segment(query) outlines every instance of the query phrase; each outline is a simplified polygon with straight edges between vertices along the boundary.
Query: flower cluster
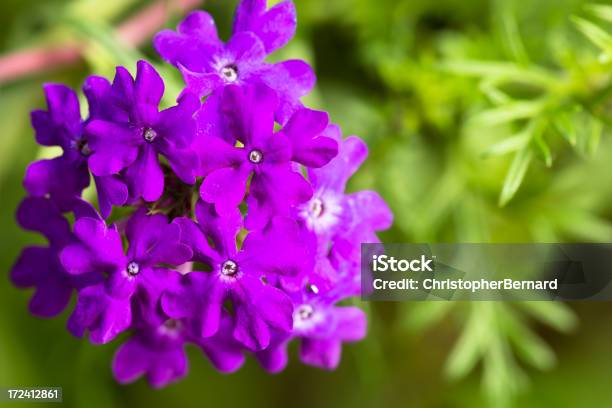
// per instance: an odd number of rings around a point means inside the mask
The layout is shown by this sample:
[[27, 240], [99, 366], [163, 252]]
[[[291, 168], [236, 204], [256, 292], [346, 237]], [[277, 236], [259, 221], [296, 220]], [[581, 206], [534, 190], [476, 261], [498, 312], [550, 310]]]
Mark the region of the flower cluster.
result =
[[[174, 106], [160, 111], [159, 105], [164, 93], [164, 82], [151, 64], [139, 60], [134, 78], [124, 67], [118, 67], [113, 82], [91, 75], [82, 86], [90, 112], [83, 120], [77, 94], [66, 86], [52, 83], [44, 87], [48, 109], [33, 111], [31, 118], [38, 144], [63, 148], [62, 156], [30, 164], [23, 183], [28, 194], [18, 209], [17, 220], [23, 228], [44, 234], [49, 245], [24, 248], [10, 274], [15, 286], [36, 289], [29, 305], [32, 315], [54, 317], [65, 309], [76, 291], [76, 304], [66, 324], [71, 333], [97, 344], [108, 343], [127, 330], [132, 335], [116, 352], [112, 371], [119, 382], [128, 383], [144, 375], [157, 388], [187, 374], [186, 344], [197, 345], [217, 369], [227, 373], [238, 369], [249, 351], [270, 373], [282, 370], [287, 363], [287, 343], [300, 338], [300, 358], [304, 363], [332, 370], [339, 363], [342, 342], [360, 341], [366, 330], [366, 318], [359, 308], [338, 303], [359, 293], [359, 254], [361, 242], [377, 242], [376, 231], [390, 227], [393, 215], [377, 193], [369, 191], [345, 194], [346, 183], [368, 154], [365, 144], [356, 137], [343, 138], [338, 127], [330, 123], [327, 113], [305, 108], [299, 100], [313, 88], [316, 76], [304, 61], [265, 62], [267, 55], [288, 43], [296, 29], [295, 7], [290, 0], [268, 9], [265, 0], [242, 0], [238, 7], [231, 39], [225, 44], [218, 37], [213, 19], [203, 11], [192, 12], [175, 30], [160, 31], [153, 43], [162, 58], [180, 70], [187, 84]], [[97, 193], [97, 209], [83, 197], [92, 177]]]

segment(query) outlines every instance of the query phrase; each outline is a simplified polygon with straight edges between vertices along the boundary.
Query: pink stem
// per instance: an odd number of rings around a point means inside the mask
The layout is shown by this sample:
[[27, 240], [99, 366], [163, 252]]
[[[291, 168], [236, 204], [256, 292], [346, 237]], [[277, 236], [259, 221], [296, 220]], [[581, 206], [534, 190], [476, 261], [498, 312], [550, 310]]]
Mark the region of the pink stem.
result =
[[[68, 42], [59, 46], [47, 47], [36, 47], [14, 52], [0, 56], [0, 84], [12, 81], [30, 75], [70, 65], [79, 61], [84, 48], [84, 43]], [[154, 34], [165, 22], [173, 12], [183, 13], [197, 7], [204, 0], [159, 0], [146, 7], [122, 23], [116, 30], [117, 37], [124, 46], [134, 47], [140, 45]]]

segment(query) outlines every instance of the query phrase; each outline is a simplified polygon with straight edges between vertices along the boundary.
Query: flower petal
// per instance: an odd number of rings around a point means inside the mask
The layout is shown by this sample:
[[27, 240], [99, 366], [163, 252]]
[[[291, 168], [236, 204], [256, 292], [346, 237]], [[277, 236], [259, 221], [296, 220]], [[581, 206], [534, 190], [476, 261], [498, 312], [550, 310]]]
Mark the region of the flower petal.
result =
[[148, 202], [153, 202], [159, 199], [163, 193], [164, 183], [164, 175], [158, 160], [157, 153], [152, 146], [147, 145], [141, 148], [138, 157], [127, 169], [125, 173], [125, 177], [128, 183], [131, 197], [136, 198], [141, 197]]
[[287, 44], [295, 33], [297, 22], [295, 7], [292, 1], [286, 1], [276, 5], [266, 12], [265, 10], [266, 2], [259, 0], [242, 0], [238, 7], [234, 24], [234, 33], [242, 31], [251, 31], [260, 37], [265, 46], [267, 53], [271, 53]]
[[247, 181], [252, 169], [247, 165], [242, 165], [236, 168], [230, 167], [216, 170], [209, 174], [204, 180], [201, 186], [200, 193], [201, 198], [206, 202], [214, 204], [218, 214], [223, 216], [234, 211], [242, 201], [245, 195]]

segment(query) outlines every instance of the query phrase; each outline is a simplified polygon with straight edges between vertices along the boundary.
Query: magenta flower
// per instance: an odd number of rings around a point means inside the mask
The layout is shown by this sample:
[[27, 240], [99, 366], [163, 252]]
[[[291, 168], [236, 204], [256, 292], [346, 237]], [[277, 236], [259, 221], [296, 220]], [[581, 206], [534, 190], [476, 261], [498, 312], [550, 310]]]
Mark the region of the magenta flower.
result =
[[146, 376], [150, 384], [156, 388], [164, 387], [171, 382], [177, 381], [186, 375], [188, 366], [185, 345], [190, 344], [197, 345], [219, 371], [228, 373], [239, 369], [245, 359], [240, 346], [231, 336], [231, 322], [229, 316], [225, 315], [221, 319], [219, 332], [213, 337], [203, 339], [196, 335], [192, 323], [187, 320], [174, 320], [158, 313], [145, 313], [138, 321], [134, 328], [134, 334], [125, 343], [120, 346], [115, 355], [112, 366], [115, 378], [121, 383], [131, 383], [141, 376]]
[[[193, 12], [173, 31], [166, 30], [155, 36], [154, 45], [163, 58], [180, 69], [186, 82], [175, 106], [159, 111], [165, 83], [150, 63], [139, 61], [135, 78], [123, 67], [117, 67], [114, 81], [90, 75], [83, 86], [90, 115], [83, 121], [76, 93], [62, 85], [45, 85], [48, 109], [31, 113], [38, 144], [63, 148], [62, 156], [30, 164], [23, 182], [28, 195], [17, 210], [17, 220], [23, 229], [42, 233], [48, 244], [25, 247], [9, 274], [16, 287], [35, 289], [28, 308], [35, 315], [48, 318], [62, 313], [76, 292], [76, 303], [67, 323], [68, 331], [95, 344], [108, 343], [124, 332], [131, 334], [115, 353], [111, 371], [119, 383], [130, 383], [144, 376], [152, 387], [162, 387], [185, 376], [189, 367], [184, 347], [195, 344], [219, 372], [234, 372], [244, 363], [246, 353], [252, 353], [267, 370], [275, 373], [287, 366], [287, 345], [294, 340], [300, 341], [300, 358], [304, 363], [329, 370], [338, 366], [343, 345], [365, 337], [366, 317], [358, 308], [338, 303], [359, 294], [359, 254], [361, 242], [378, 242], [377, 232], [390, 226], [393, 214], [375, 191], [345, 193], [346, 183], [368, 155], [366, 145], [357, 137], [342, 138], [339, 127], [330, 124], [327, 113], [306, 108], [299, 99], [312, 89], [316, 77], [304, 61], [265, 62], [266, 56], [285, 45], [296, 33], [295, 5], [287, 0], [268, 9], [265, 0], [243, 0], [239, 3], [230, 40], [224, 44], [218, 37], [213, 19], [205, 12]], [[80, 196], [89, 183], [90, 172], [96, 185], [99, 212]]]
[[367, 323], [365, 313], [360, 309], [353, 306], [334, 306], [340, 299], [337, 292], [322, 293], [315, 289], [316, 293], [311, 290], [306, 290], [294, 293], [293, 332], [289, 335], [275, 334], [273, 343], [267, 349], [257, 352], [256, 356], [261, 365], [270, 372], [277, 372], [283, 370], [288, 360], [287, 353], [287, 347], [290, 340], [295, 339], [300, 339], [299, 357], [306, 364], [329, 370], [335, 369], [339, 365], [343, 343], [360, 341], [365, 337]]
[[91, 154], [88, 161], [92, 173], [98, 176], [106, 176], [121, 172], [130, 189], [130, 196], [134, 199], [141, 197], [146, 201], [156, 201], [162, 194], [164, 186], [164, 175], [157, 155], [163, 155], [172, 169], [183, 182], [190, 184], [195, 183], [194, 170], [197, 166], [197, 156], [189, 149], [194, 137], [196, 124], [193, 117], [200, 104], [195, 96], [185, 93], [176, 106], [159, 112], [158, 107], [164, 91], [163, 80], [151, 65], [144, 61], [138, 61], [137, 74], [135, 80], [124, 67], [118, 67], [112, 86], [113, 103], [125, 113], [111, 119], [97, 119], [90, 122], [86, 128]]
[[[63, 154], [53, 159], [45, 159], [34, 162], [28, 167], [23, 185], [30, 195], [41, 197], [47, 195], [55, 202], [62, 211], [67, 211], [69, 204], [75, 197], [79, 197], [84, 189], [89, 185], [89, 174], [87, 164], [87, 159], [91, 153], [87, 138], [83, 131], [84, 124], [81, 119], [80, 108], [76, 93], [68, 87], [58, 84], [48, 84], [44, 87], [48, 107], [47, 111], [37, 110], [32, 112], [31, 119], [38, 143], [45, 146], [60, 146], [63, 150]], [[122, 205], [126, 202], [128, 193], [125, 184], [114, 174], [104, 176], [94, 176], [101, 212], [106, 218], [110, 213], [112, 205]], [[104, 89], [95, 94], [87, 91], [97, 79], [90, 76], [83, 87], [91, 107], [102, 103], [107, 96]], [[104, 116], [105, 111], [92, 110], [88, 121]]]
[[[31, 246], [24, 249], [17, 260], [11, 271], [11, 279], [15, 285], [21, 288], [35, 287], [29, 306], [31, 314], [41, 317], [49, 318], [57, 315], [65, 309], [70, 299], [73, 290], [95, 282], [96, 278], [90, 275], [77, 278], [70, 275], [60, 263], [59, 254], [62, 248], [76, 240], [70, 230], [70, 224], [51, 200], [37, 197], [31, 197], [25, 199], [20, 205], [17, 212], [17, 219], [20, 225], [24, 229], [41, 233], [48, 241], [49, 246]], [[77, 218], [95, 211], [85, 203], [74, 200], [70, 206], [75, 213]]]
[[71, 275], [94, 274], [104, 277], [104, 282], [98, 285], [85, 288], [80, 291], [76, 308], [69, 321], [69, 328], [75, 336], [81, 337], [86, 329], [90, 330], [91, 342], [106, 343], [130, 325], [132, 314], [131, 298], [143, 292], [145, 297], [158, 290], [168, 278], [170, 272], [160, 265], [181, 265], [193, 256], [190, 248], [180, 242], [181, 238], [180, 227], [175, 223], [168, 224], [167, 218], [162, 215], [148, 216], [143, 209], [133, 215], [127, 224], [126, 231], [129, 248], [124, 252], [120, 233], [115, 225], [108, 227], [103, 221], [86, 217], [75, 221], [74, 234], [80, 241], [69, 245], [61, 251], [61, 263]]
[[[287, 332], [292, 328], [292, 304], [290, 298], [281, 290], [266, 282], [274, 275], [296, 275], [311, 268], [310, 248], [304, 245], [303, 236], [294, 220], [277, 217], [262, 231], [249, 233], [239, 251], [236, 246], [236, 237], [242, 225], [242, 217], [237, 210], [223, 217], [218, 217], [212, 206], [199, 202], [196, 207], [197, 225], [187, 219], [177, 219], [184, 233], [184, 239], [191, 244], [194, 254], [194, 260], [209, 265], [211, 272], [193, 272], [185, 275], [181, 290], [166, 293], [162, 299], [163, 307], [172, 318], [191, 317], [199, 320], [201, 336], [205, 338], [214, 335], [218, 330], [224, 302], [229, 299], [233, 305], [234, 321], [233, 337], [250, 349], [259, 350], [269, 345], [271, 329]], [[208, 244], [208, 237], [212, 239], [214, 248]], [[275, 248], [274, 253], [269, 250]]]
[[243, 0], [239, 3], [236, 13], [233, 28], [233, 33], [246, 32], [252, 32], [257, 35], [264, 45], [266, 52], [270, 53], [286, 45], [294, 36], [297, 24], [297, 18], [294, 4], [290, 1], [284, 1], [267, 10], [266, 0]]
[[[261, 228], [274, 215], [289, 215], [291, 208], [310, 199], [312, 190], [308, 182], [294, 167], [297, 163], [312, 167], [319, 167], [329, 162], [337, 154], [337, 141], [321, 135], [328, 125], [327, 113], [304, 109], [297, 111], [281, 131], [274, 133], [274, 123], [273, 114], [277, 101], [275, 94], [270, 88], [259, 85], [250, 87], [228, 87], [223, 97], [223, 109], [226, 114], [233, 140], [227, 140], [216, 134], [207, 135], [200, 139], [202, 171], [206, 177], [201, 187], [201, 196], [204, 201], [214, 204], [218, 214], [224, 214], [233, 211], [244, 198], [248, 179], [252, 175], [247, 202], [249, 209], [246, 225], [248, 229]], [[242, 147], [235, 147], [237, 141]]]
[[271, 64], [264, 61], [269, 53], [288, 42], [295, 32], [296, 21], [294, 6], [290, 3], [280, 4], [264, 14], [265, 2], [245, 0], [240, 3], [232, 37], [225, 45], [218, 37], [214, 21], [208, 13], [201, 11], [192, 12], [179, 25], [176, 32], [165, 30], [159, 33], [154, 40], [155, 47], [162, 58], [180, 69], [187, 85], [187, 90], [199, 96], [207, 96], [228, 85], [242, 85], [264, 84], [273, 89], [278, 95], [279, 103], [274, 112], [279, 122], [284, 123], [294, 111], [302, 106], [299, 100], [313, 88], [315, 81], [315, 76], [309, 65], [300, 60], [292, 60]]
[[357, 294], [359, 290], [359, 276], [360, 246], [362, 242], [373, 243], [379, 242], [376, 232], [387, 229], [391, 226], [393, 218], [392, 212], [377, 192], [371, 191], [362, 191], [346, 194], [345, 191], [347, 182], [358, 169], [367, 156], [367, 147], [363, 141], [355, 136], [342, 140], [340, 128], [331, 125], [326, 134], [339, 142], [339, 154], [328, 164], [320, 168], [309, 169], [308, 174], [314, 191], [312, 199], [296, 208], [297, 216], [308, 230], [316, 236], [318, 247], [317, 275], [327, 277], [328, 285], [336, 285], [342, 282], [352, 281]]

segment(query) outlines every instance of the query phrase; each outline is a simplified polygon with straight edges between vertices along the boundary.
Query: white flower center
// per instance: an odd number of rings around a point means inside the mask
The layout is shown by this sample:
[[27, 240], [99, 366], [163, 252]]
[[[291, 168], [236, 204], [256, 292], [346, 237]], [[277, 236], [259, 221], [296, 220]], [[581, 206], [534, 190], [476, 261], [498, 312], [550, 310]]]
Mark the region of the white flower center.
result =
[[249, 154], [249, 161], [255, 164], [261, 163], [263, 159], [263, 155], [261, 151], [257, 150], [252, 150]]
[[310, 207], [310, 211], [311, 215], [315, 218], [319, 218], [323, 213], [325, 208], [323, 202], [320, 198], [315, 198], [311, 200]]
[[157, 132], [154, 129], [150, 128], [146, 128], [143, 132], [143, 137], [146, 142], [151, 143], [155, 140], [158, 136]]
[[315, 195], [309, 202], [301, 206], [300, 214], [301, 218], [305, 220], [307, 226], [312, 232], [321, 233], [329, 231], [339, 223], [343, 209], [338, 195], [323, 191], [318, 191]]
[[221, 273], [226, 276], [234, 276], [238, 271], [238, 266], [235, 262], [231, 260], [226, 260], [223, 264], [221, 268]]
[[303, 304], [296, 308], [294, 312], [294, 320], [303, 321], [301, 322], [308, 320], [313, 316], [314, 310], [312, 306], [307, 304]]
[[128, 263], [126, 271], [127, 271], [128, 275], [132, 276], [132, 277], [137, 275], [140, 273], [140, 269], [139, 264], [134, 261], [132, 261]]
[[221, 68], [221, 74], [226, 82], [230, 83], [235, 82], [238, 78], [238, 70], [236, 66], [232, 64], [229, 64]]
[[174, 338], [178, 337], [183, 327], [182, 322], [174, 319], [168, 319], [158, 328], [158, 332], [169, 337]]

